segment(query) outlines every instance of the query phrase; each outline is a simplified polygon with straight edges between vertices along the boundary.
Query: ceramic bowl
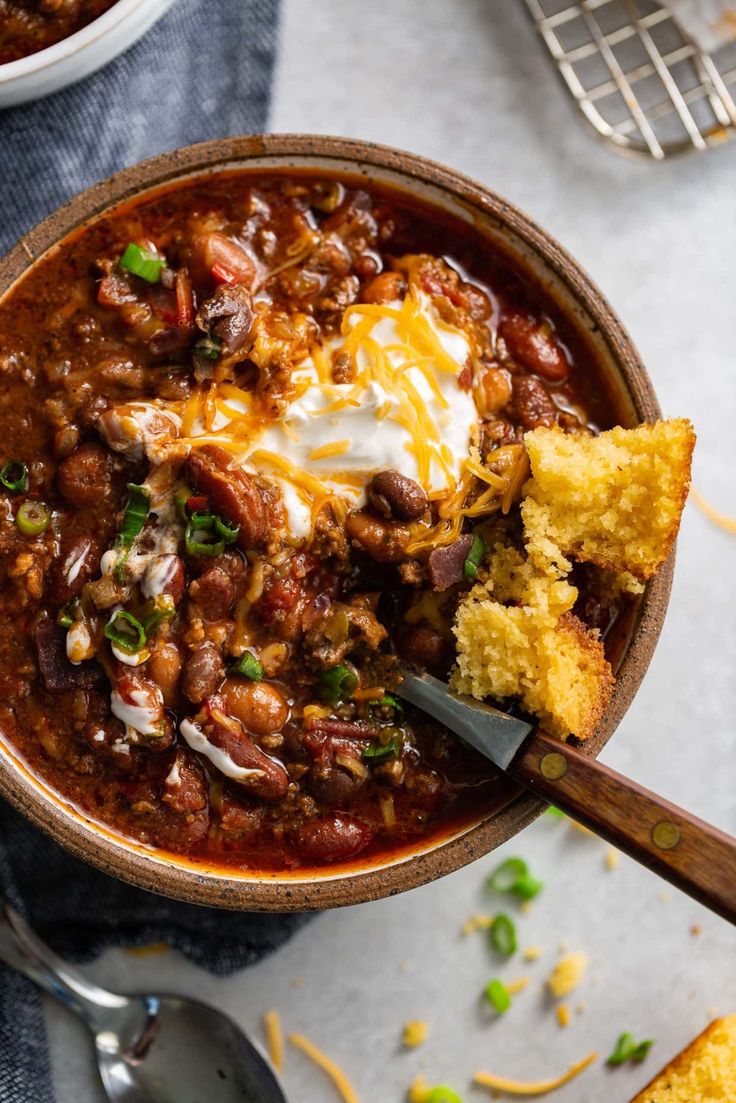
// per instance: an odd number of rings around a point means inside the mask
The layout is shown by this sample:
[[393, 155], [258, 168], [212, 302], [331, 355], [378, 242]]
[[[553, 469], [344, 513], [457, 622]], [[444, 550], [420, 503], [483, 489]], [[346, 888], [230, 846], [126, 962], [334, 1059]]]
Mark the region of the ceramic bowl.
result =
[[175, 0], [118, 0], [113, 6], [91, 23], [59, 42], [35, 53], [0, 66], [0, 109], [44, 97], [88, 76], [120, 54], [140, 38], [171, 5]]
[[[219, 140], [172, 152], [126, 170], [86, 190], [27, 234], [0, 263], [0, 295], [6, 292], [31, 264], [81, 225], [151, 189], [225, 170], [314, 169], [326, 175], [339, 170], [391, 185], [473, 224], [477, 233], [527, 271], [555, 301], [568, 320], [592, 346], [618, 403], [624, 425], [655, 420], [661, 411], [636, 349], [613, 310], [577, 262], [548, 234], [523, 213], [483, 185], [438, 164], [410, 154], [358, 141], [303, 135], [273, 135]], [[351, 904], [394, 894], [442, 876], [470, 862], [510, 839], [547, 806], [537, 798], [510, 785], [504, 806], [449, 833], [385, 859], [340, 868], [282, 874], [241, 873], [151, 850], [88, 819], [28, 772], [11, 748], [0, 741], [0, 791], [25, 815], [73, 853], [113, 875], [159, 893], [207, 905], [246, 910], [303, 910]], [[644, 676], [658, 637], [668, 601], [672, 571], [672, 557], [645, 590], [623, 646], [615, 689], [604, 719], [585, 750], [596, 756], [616, 729]]]

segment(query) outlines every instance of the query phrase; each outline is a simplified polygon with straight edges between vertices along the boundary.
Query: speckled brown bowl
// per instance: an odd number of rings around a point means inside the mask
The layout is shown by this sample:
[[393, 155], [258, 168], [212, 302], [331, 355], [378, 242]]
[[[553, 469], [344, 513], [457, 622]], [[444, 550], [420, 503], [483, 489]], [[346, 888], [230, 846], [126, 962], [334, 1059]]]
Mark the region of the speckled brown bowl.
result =
[[[447, 168], [414, 155], [359, 141], [304, 135], [272, 135], [219, 140], [168, 153], [121, 172], [82, 193], [27, 234], [0, 263], [0, 295], [4, 295], [37, 259], [45, 255], [70, 233], [119, 204], [176, 181], [226, 170], [314, 169], [327, 175], [338, 170], [397, 187], [474, 224], [479, 234], [529, 272], [595, 350], [626, 425], [655, 419], [661, 414], [650, 380], [625, 329], [596, 286], [559, 244], [519, 210], [482, 185]], [[193, 902], [232, 909], [286, 911], [340, 906], [392, 895], [440, 877], [493, 850], [531, 822], [546, 806], [538, 798], [509, 786], [506, 804], [447, 835], [405, 850], [387, 859], [331, 869], [283, 874], [242, 873], [201, 862], [196, 863], [138, 844], [87, 818], [31, 774], [10, 746], [0, 741], [0, 792], [35, 824], [76, 855], [115, 876], [154, 891]], [[648, 667], [663, 621], [671, 587], [672, 557], [644, 593], [624, 646], [611, 703], [587, 750], [596, 756], [620, 723]]]

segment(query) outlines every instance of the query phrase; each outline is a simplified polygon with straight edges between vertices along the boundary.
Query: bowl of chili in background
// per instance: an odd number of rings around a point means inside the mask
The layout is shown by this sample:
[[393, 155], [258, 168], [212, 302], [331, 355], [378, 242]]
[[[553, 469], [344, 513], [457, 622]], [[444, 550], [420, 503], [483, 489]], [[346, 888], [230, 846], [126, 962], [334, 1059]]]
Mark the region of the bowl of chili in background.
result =
[[[144, 199], [161, 226], [189, 203], [215, 203], [240, 185], [286, 176], [296, 183], [337, 180], [350, 192], [364, 188], [401, 211], [415, 212], [417, 225], [435, 236], [438, 254], [451, 254], [491, 281], [507, 277], [544, 306], [585, 377], [593, 364], [596, 386], [585, 384], [592, 407], [604, 420], [630, 426], [658, 418], [660, 410], [649, 379], [627, 332], [593, 283], [558, 243], [520, 211], [482, 185], [447, 168], [413, 155], [359, 141], [303, 135], [272, 135], [217, 140], [166, 154], [124, 171], [88, 189], [28, 233], [0, 263], [0, 308], [19, 287], [43, 287], [46, 270], [57, 283], [86, 271], [91, 260], [82, 246], [86, 240], [100, 247], [116, 218], [127, 218]], [[347, 859], [280, 863], [274, 849], [259, 870], [257, 854], [237, 867], [226, 851], [185, 853], [139, 841], [90, 814], [90, 809], [60, 793], [52, 772], [44, 777], [27, 752], [4, 733], [0, 746], [0, 792], [34, 823], [75, 854], [111, 874], [155, 892], [203, 904], [246, 910], [302, 910], [350, 904], [394, 894], [451, 872], [500, 845], [533, 820], [547, 805], [498, 776], [484, 774], [426, 833], [402, 834], [395, 844], [384, 837]], [[617, 680], [609, 708], [585, 750], [597, 756], [623, 717], [645, 673], [659, 635], [670, 593], [672, 556], [641, 596], [620, 611], [606, 644]]]
[[59, 4], [54, 9], [53, 0], [43, 0], [14, 0], [3, 17], [5, 24], [0, 30], [0, 109], [44, 97], [88, 76], [120, 54], [140, 38], [168, 8], [174, 0], [79, 0], [74, 6]]

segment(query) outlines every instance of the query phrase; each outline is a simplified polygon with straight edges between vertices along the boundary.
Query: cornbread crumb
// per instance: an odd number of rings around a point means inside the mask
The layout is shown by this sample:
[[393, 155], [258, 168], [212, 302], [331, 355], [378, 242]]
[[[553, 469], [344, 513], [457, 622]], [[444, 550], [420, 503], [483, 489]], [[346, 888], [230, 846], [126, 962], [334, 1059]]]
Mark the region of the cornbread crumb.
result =
[[695, 937], [698, 937], [702, 931], [702, 927], [698, 924], [693, 924], [690, 928], [690, 934]]
[[426, 1078], [420, 1075], [416, 1077], [409, 1089], [407, 1096], [408, 1103], [426, 1103], [430, 1093], [430, 1089], [426, 1082]]
[[527, 710], [539, 716], [546, 730], [562, 739], [571, 733], [584, 740], [593, 732], [610, 698], [614, 680], [601, 643], [570, 611], [578, 593], [569, 583], [537, 572], [516, 549], [498, 544], [491, 555], [488, 580], [477, 585], [460, 604], [453, 629], [457, 642], [458, 663], [450, 679], [453, 689], [478, 698], [520, 698]]
[[293, 988], [300, 988], [304, 986], [305, 982], [303, 977], [298, 976], [291, 979], [293, 980], [291, 982]]
[[576, 1005], [575, 1010], [576, 1014], [583, 1014], [587, 1009], [587, 1004], [584, 1000]]
[[658, 897], [661, 902], [667, 903], [671, 900], [672, 896], [671, 892], [665, 889], [663, 889], [658, 893]]
[[465, 937], [479, 930], [486, 930], [490, 928], [493, 922], [494, 915], [474, 914], [468, 918], [461, 929], [461, 934]]
[[527, 914], [532, 910], [534, 901], [532, 900], [523, 900], [519, 906], [520, 913]]
[[566, 433], [557, 427], [536, 429], [525, 436], [533, 477], [526, 485], [521, 509], [531, 561], [555, 570], [569, 568], [568, 557], [630, 574], [640, 581], [648, 580], [665, 560], [676, 536], [690, 481], [690, 465], [696, 435], [688, 419], [673, 419], [631, 429], [616, 427], [595, 437]]
[[402, 1045], [407, 1048], [416, 1048], [422, 1045], [426, 1041], [429, 1025], [426, 1021], [413, 1020], [406, 1023], [403, 1028], [402, 1039]]
[[558, 1024], [562, 1029], [568, 1026], [570, 1022], [570, 1014], [568, 1006], [564, 1004], [558, 1004], [555, 1011]]
[[608, 870], [614, 870], [619, 865], [620, 857], [620, 852], [610, 845], [606, 852], [604, 861], [605, 865]]
[[632, 1103], [733, 1103], [736, 1078], [736, 1014], [714, 1021], [636, 1096]]
[[524, 950], [523, 955], [523, 960], [530, 962], [538, 960], [542, 953], [541, 947], [534, 945], [536, 946], [531, 946]]
[[560, 959], [554, 968], [547, 981], [548, 990], [555, 999], [560, 999], [566, 997], [578, 987], [582, 980], [587, 966], [587, 957], [580, 953], [570, 953]]

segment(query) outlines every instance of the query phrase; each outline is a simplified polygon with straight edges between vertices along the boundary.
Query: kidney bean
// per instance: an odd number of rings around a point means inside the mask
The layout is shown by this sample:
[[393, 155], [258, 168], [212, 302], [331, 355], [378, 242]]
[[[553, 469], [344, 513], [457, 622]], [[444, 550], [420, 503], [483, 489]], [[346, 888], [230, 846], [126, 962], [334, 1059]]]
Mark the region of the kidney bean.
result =
[[182, 665], [181, 655], [178, 646], [172, 640], [158, 640], [154, 646], [147, 664], [147, 673], [160, 688], [166, 708], [174, 708], [178, 700]]
[[80, 594], [84, 585], [98, 573], [103, 546], [95, 539], [87, 536], [64, 536], [61, 541], [60, 553], [51, 565], [48, 575], [49, 598], [56, 607], [64, 605]]
[[222, 353], [227, 356], [239, 351], [246, 343], [250, 334], [253, 319], [252, 300], [249, 292], [243, 286], [229, 286], [223, 283], [211, 297], [205, 300], [196, 315], [197, 326], [205, 332], [211, 331], [222, 343]]
[[448, 643], [438, 631], [427, 625], [416, 625], [407, 627], [400, 632], [398, 642], [400, 652], [406, 661], [419, 667], [439, 668], [445, 665], [449, 656], [449, 650]]
[[246, 729], [260, 736], [264, 736], [280, 731], [286, 723], [289, 713], [289, 706], [283, 694], [274, 686], [267, 682], [251, 682], [239, 677], [226, 679], [220, 693], [226, 704], [225, 712], [239, 720]]
[[432, 549], [427, 561], [427, 576], [434, 590], [439, 591], [444, 591], [452, 585], [464, 581], [464, 565], [473, 543], [473, 538], [472, 534], [466, 534], [452, 544], [445, 547]]
[[185, 660], [182, 677], [182, 690], [186, 699], [193, 703], [198, 703], [215, 692], [223, 678], [225, 673], [224, 665], [220, 653], [215, 645], [209, 641], [205, 641]]
[[548, 323], [540, 321], [530, 314], [515, 311], [503, 316], [497, 332], [503, 339], [511, 356], [518, 364], [552, 382], [560, 382], [568, 376], [570, 366], [564, 350], [559, 343]]
[[73, 505], [79, 507], [94, 505], [102, 505], [110, 499], [112, 491], [112, 466], [110, 456], [99, 444], [86, 444], [79, 447], [60, 463], [57, 473], [57, 482], [61, 495]]
[[302, 857], [316, 861], [338, 860], [358, 853], [368, 845], [372, 838], [372, 831], [368, 825], [352, 817], [344, 815], [329, 815], [303, 823], [297, 830], [294, 839], [295, 847]]
[[349, 513], [345, 521], [345, 530], [350, 540], [378, 562], [385, 563], [397, 562], [405, 557], [405, 547], [409, 537], [408, 530], [401, 526], [378, 519], [366, 511], [358, 511]]
[[209, 698], [205, 704], [205, 720], [202, 727], [203, 733], [212, 744], [225, 752], [236, 765], [244, 769], [259, 771], [261, 775], [239, 779], [236, 782], [264, 801], [274, 801], [282, 799], [289, 787], [289, 777], [283, 763], [267, 755], [243, 729], [240, 724], [228, 717], [225, 711], [226, 703], [219, 694]]
[[513, 385], [513, 396], [511, 405], [512, 413], [525, 429], [529, 430], [542, 426], [549, 427], [555, 423], [557, 415], [557, 408], [543, 382], [534, 376], [523, 376], [514, 378]]
[[170, 769], [163, 783], [162, 800], [174, 811], [181, 814], [187, 814], [200, 811], [208, 805], [207, 780], [202, 767], [192, 752], [182, 747], [178, 747], [174, 754]]
[[205, 621], [216, 621], [226, 619], [235, 599], [236, 589], [235, 584], [221, 567], [213, 566], [189, 585], [189, 595], [196, 603], [199, 611]]
[[383, 518], [407, 521], [416, 520], [424, 514], [429, 505], [428, 497], [422, 487], [413, 480], [394, 470], [377, 473], [369, 484], [368, 497], [371, 508]]
[[321, 764], [316, 764], [309, 770], [308, 781], [308, 787], [313, 796], [322, 803], [333, 806], [347, 805], [354, 796], [365, 780], [340, 767]]
[[400, 272], [386, 271], [374, 277], [365, 287], [361, 295], [361, 301], [370, 304], [386, 304], [404, 297], [406, 290], [406, 281]]
[[227, 452], [215, 445], [206, 445], [191, 452], [186, 462], [186, 472], [196, 489], [208, 498], [212, 509], [229, 522], [240, 526], [238, 545], [245, 550], [262, 545], [266, 534], [266, 510], [262, 496], [254, 480], [240, 469], [234, 466]]
[[151, 599], [167, 595], [172, 598], [174, 605], [178, 606], [183, 596], [185, 581], [185, 571], [183, 563], [180, 557], [174, 553], [166, 553], [153, 558], [147, 567], [141, 583], [141, 589], [144, 597]]

